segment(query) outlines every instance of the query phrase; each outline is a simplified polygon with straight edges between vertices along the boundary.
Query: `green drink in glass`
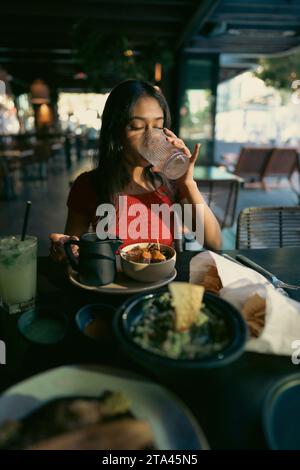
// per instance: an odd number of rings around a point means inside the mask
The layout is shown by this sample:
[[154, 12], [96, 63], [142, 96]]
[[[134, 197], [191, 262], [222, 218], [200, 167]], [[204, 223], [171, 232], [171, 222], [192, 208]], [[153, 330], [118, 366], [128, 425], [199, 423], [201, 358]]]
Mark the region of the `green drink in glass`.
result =
[[37, 238], [32, 236], [26, 236], [23, 242], [20, 236], [10, 236], [0, 238], [0, 297], [2, 300], [2, 306], [8, 313], [18, 313], [34, 307], [35, 303], [37, 270]]

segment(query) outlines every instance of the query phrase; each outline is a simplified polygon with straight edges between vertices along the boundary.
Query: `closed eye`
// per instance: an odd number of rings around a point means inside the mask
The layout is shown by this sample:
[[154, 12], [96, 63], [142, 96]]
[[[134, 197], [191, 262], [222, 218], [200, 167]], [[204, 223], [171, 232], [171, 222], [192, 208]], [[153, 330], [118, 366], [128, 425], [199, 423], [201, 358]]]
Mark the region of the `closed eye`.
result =
[[[143, 127], [138, 127], [130, 125], [130, 127], [129, 125], [130, 130], [141, 130], [145, 129], [143, 125]], [[163, 130], [163, 127], [159, 126], [153, 126], [153, 128], [161, 130]]]

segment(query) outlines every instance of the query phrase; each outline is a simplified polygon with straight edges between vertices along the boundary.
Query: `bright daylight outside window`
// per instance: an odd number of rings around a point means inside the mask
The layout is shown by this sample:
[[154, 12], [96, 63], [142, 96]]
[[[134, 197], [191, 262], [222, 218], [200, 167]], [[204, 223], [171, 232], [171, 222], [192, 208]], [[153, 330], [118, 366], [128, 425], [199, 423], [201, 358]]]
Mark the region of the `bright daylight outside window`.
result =
[[101, 118], [103, 110], [108, 94], [84, 93], [70, 93], [62, 92], [59, 94], [58, 105], [58, 112], [62, 127], [63, 130], [67, 130], [74, 131], [79, 134], [83, 132], [87, 132], [90, 138], [95, 138], [101, 126]]
[[217, 141], [248, 143], [260, 142], [262, 144], [282, 144], [297, 145], [299, 138], [299, 129], [300, 107], [291, 100], [291, 93], [277, 90], [270, 86], [266, 86], [262, 80], [256, 77], [249, 71], [222, 83], [218, 87], [218, 92], [216, 122], [216, 137]]

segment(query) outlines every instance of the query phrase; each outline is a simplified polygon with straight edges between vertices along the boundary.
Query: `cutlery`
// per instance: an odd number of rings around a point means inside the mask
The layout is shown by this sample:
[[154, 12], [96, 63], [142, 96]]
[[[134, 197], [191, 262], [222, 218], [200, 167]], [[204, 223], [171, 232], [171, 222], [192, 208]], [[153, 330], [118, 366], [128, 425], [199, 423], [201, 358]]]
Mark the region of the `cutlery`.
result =
[[236, 260], [236, 259], [225, 253], [223, 253], [222, 256], [228, 260], [233, 262], [239, 265], [244, 267], [244, 265]]
[[[243, 264], [236, 259], [232, 257], [227, 254], [223, 254], [223, 257], [233, 262], [234, 262], [239, 265], [245, 267], [246, 264], [245, 263]], [[281, 287], [277, 287], [272, 283], [275, 289], [283, 295], [287, 297], [289, 297], [288, 293]], [[239, 256], [243, 256], [241, 255], [237, 255], [237, 257]], [[264, 272], [268, 272], [270, 274], [269, 272], [264, 270]], [[249, 267], [248, 264], [247, 267]], [[244, 256], [243, 258], [245, 258]]]
[[269, 279], [272, 284], [275, 288], [278, 288], [294, 290], [299, 290], [300, 286], [290, 284], [286, 283], [279, 279], [272, 273], [268, 271], [248, 258], [242, 255], [236, 255], [236, 259], [241, 263], [244, 265], [253, 269]]

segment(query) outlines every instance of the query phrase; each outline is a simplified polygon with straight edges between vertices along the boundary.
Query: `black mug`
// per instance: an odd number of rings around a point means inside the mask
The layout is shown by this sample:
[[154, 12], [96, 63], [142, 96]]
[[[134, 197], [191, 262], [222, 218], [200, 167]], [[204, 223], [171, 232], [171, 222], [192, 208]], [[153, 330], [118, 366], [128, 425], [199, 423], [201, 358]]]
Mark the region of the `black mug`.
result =
[[[122, 240], [114, 239], [100, 240], [95, 233], [86, 233], [81, 236], [79, 241], [71, 239], [64, 244], [64, 248], [67, 256], [73, 269], [78, 271], [80, 282], [87, 285], [96, 286], [109, 284], [115, 280], [116, 270], [116, 251], [122, 243]], [[72, 252], [71, 245], [79, 245], [79, 258], [76, 258]]]

